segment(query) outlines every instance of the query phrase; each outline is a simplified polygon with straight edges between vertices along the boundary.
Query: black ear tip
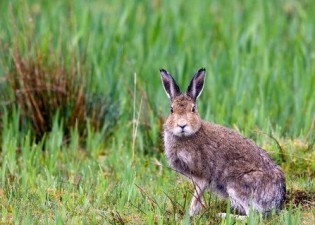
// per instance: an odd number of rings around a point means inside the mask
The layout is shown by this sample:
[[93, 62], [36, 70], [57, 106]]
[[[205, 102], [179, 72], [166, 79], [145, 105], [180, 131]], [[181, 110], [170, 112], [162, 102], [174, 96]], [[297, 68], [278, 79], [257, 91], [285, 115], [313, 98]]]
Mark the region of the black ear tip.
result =
[[161, 74], [163, 71], [163, 73], [167, 73], [167, 71], [165, 69], [161, 68], [160, 69]]
[[207, 71], [206, 70], [204, 67], [200, 69], [199, 69], [198, 73], [203, 72]]

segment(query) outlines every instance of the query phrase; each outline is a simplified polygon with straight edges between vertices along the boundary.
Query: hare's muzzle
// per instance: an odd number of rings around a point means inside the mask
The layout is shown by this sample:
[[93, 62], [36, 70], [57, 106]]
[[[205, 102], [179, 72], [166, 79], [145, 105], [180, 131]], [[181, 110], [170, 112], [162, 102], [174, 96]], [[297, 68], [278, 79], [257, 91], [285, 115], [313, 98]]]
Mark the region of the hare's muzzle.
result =
[[187, 125], [185, 124], [183, 125], [178, 125], [183, 131], [184, 129]]

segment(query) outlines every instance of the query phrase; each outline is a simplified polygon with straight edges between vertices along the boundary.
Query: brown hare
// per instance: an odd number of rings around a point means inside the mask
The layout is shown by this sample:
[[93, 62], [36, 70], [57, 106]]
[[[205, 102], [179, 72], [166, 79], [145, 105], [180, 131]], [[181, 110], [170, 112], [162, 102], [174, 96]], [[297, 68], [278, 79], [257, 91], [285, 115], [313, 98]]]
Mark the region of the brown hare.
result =
[[285, 199], [286, 190], [285, 185], [285, 178], [282, 171], [263, 149], [259, 147], [251, 140], [244, 137], [234, 130], [202, 120], [199, 115], [197, 109], [197, 99], [200, 95], [203, 89], [206, 74], [206, 70], [202, 68], [195, 74], [188, 87], [186, 93], [181, 93], [180, 89], [172, 76], [166, 70], [162, 69], [160, 71], [162, 82], [166, 92], [171, 102], [171, 112], [164, 124], [164, 139], [165, 151], [169, 164], [173, 169], [191, 179], [195, 187], [195, 191], [191, 203], [189, 213], [191, 217], [199, 212], [203, 204], [203, 193], [208, 188], [220, 196], [230, 199], [231, 205], [239, 213], [248, 215], [251, 208], [268, 216], [273, 209], [276, 213], [281, 209]]

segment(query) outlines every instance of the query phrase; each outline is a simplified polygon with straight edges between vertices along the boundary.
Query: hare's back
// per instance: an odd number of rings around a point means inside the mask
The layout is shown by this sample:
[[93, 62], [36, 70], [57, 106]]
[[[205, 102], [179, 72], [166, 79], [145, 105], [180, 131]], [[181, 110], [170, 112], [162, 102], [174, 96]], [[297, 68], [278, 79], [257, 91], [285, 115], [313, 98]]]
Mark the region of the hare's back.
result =
[[265, 150], [256, 145], [252, 140], [243, 136], [235, 130], [231, 129], [212, 123], [207, 122], [203, 121], [202, 128], [206, 138], [207, 136], [209, 144], [217, 149], [211, 149], [211, 151], [216, 151], [216, 154], [219, 154], [220, 158], [224, 158], [226, 163], [228, 161], [233, 162], [240, 161], [247, 162], [251, 164], [253, 163], [257, 166], [264, 167], [272, 167], [277, 166], [272, 160]]

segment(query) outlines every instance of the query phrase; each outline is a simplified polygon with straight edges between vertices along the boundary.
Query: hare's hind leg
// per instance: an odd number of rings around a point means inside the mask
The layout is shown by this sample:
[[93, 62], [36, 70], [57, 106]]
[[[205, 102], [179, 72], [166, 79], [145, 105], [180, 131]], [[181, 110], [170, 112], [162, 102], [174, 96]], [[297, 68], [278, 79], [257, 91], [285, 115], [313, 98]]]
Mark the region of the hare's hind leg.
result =
[[251, 199], [247, 199], [245, 198], [234, 189], [232, 188], [227, 188], [227, 192], [229, 196], [231, 203], [231, 207], [237, 211], [238, 212], [242, 214], [249, 215], [250, 206], [249, 201]]
[[230, 201], [232, 210], [236, 210], [234, 211], [239, 215], [247, 215], [247, 210], [245, 210], [243, 206], [240, 202], [240, 201], [230, 196]]
[[203, 196], [203, 194], [205, 190], [208, 186], [208, 182], [207, 181], [194, 178], [192, 178], [192, 181], [194, 185], [195, 189], [192, 199], [190, 207], [189, 214], [191, 216], [195, 215], [199, 212], [201, 208], [204, 203]]

